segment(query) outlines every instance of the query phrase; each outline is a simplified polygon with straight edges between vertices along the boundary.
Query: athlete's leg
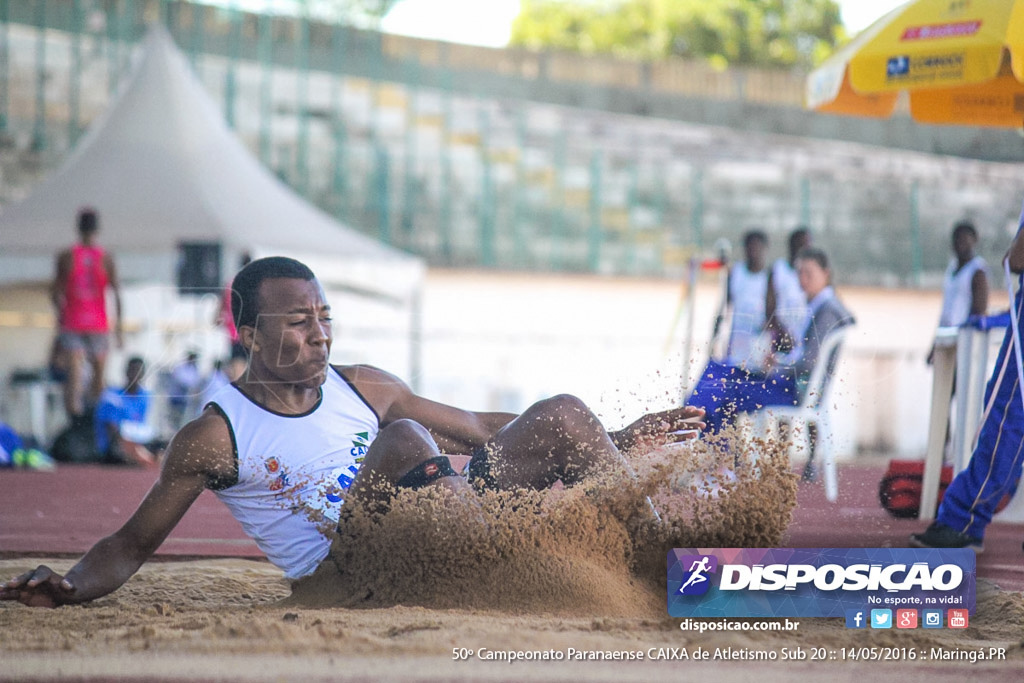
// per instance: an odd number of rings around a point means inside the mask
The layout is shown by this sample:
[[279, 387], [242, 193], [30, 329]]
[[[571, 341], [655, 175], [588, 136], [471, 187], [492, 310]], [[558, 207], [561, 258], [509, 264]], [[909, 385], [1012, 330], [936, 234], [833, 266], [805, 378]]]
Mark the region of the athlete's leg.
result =
[[103, 335], [88, 335], [88, 349], [92, 375], [86, 401], [88, 407], [91, 411], [97, 405], [104, 389], [105, 381], [105, 369], [108, 357], [109, 343], [105, 334]]
[[503, 489], [521, 488], [544, 489], [560, 479], [569, 486], [592, 472], [618, 468], [626, 471], [625, 462], [600, 421], [580, 399], [569, 395], [559, 395], [534, 404], [502, 429], [474, 459], [470, 467], [470, 477], [482, 477], [485, 483]]
[[360, 469], [348, 491], [348, 497], [355, 498], [365, 503], [386, 502], [396, 488], [403, 487], [439, 486], [455, 491], [469, 490], [465, 478], [456, 474], [428, 431], [417, 422], [402, 419], [390, 424], [381, 430], [370, 446]]
[[86, 371], [87, 356], [84, 348], [76, 346], [64, 350], [68, 368], [64, 388], [64, 403], [66, 412], [69, 418], [73, 418], [82, 415], [84, 411], [83, 393], [84, 389], [84, 378]]

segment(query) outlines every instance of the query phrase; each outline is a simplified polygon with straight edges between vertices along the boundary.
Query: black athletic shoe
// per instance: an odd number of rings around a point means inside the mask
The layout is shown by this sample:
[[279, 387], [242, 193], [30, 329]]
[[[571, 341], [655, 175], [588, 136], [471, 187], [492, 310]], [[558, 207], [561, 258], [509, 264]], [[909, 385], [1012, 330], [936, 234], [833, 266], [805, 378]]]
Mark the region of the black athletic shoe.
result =
[[924, 532], [910, 535], [910, 543], [911, 547], [928, 548], [969, 548], [980, 554], [983, 550], [982, 539], [969, 536], [940, 523], [934, 522]]

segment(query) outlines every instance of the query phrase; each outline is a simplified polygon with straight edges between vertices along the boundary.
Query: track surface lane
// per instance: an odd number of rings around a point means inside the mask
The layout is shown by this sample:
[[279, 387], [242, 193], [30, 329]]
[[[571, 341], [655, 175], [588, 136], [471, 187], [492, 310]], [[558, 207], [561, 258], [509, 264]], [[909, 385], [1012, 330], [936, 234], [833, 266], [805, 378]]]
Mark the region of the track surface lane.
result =
[[[125, 522], [152, 485], [157, 471], [92, 465], [62, 465], [54, 472], [0, 470], [0, 555], [79, 555]], [[839, 499], [834, 503], [827, 502], [821, 484], [801, 483], [793, 520], [782, 544], [787, 547], [905, 547], [910, 533], [923, 529], [925, 524], [916, 520], [893, 519], [879, 506], [877, 492], [886, 461], [873, 458], [867, 461], [844, 464], [839, 469]], [[264, 557], [254, 543], [246, 537], [240, 525], [209, 491], [203, 493], [157, 552], [157, 559], [180, 559], [186, 557]], [[992, 581], [1005, 590], [1024, 591], [1024, 524], [997, 523], [990, 525], [985, 542], [985, 552], [978, 557], [978, 577]]]

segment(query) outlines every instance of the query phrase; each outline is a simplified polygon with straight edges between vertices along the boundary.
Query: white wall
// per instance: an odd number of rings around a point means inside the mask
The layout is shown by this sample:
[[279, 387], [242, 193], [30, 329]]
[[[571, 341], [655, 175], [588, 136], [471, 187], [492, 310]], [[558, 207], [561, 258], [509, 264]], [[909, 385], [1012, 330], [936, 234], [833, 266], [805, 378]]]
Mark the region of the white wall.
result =
[[[435, 270], [428, 272], [424, 287], [422, 366], [416, 378], [410, 351], [411, 319], [409, 309], [330, 291], [335, 333], [332, 363], [374, 363], [419, 386], [422, 395], [469, 409], [519, 411], [537, 399], [563, 392], [576, 394], [590, 404], [609, 427], [618, 428], [644, 412], [672, 407], [680, 400], [682, 388], [705, 364], [712, 320], [720, 297], [714, 275], [703, 279], [698, 288], [692, 357], [684, 362], [682, 351], [686, 311], [677, 319], [682, 288], [678, 281]], [[882, 451], [896, 457], [922, 457], [926, 445], [932, 372], [924, 362], [935, 327], [941, 299], [939, 292], [839, 287], [837, 291], [858, 320], [844, 347], [834, 389], [835, 447], [840, 458], [862, 451]], [[153, 375], [174, 365], [190, 347], [201, 350], [205, 369], [227, 349], [223, 332], [213, 325], [216, 298], [181, 299], [171, 287], [144, 286], [125, 289], [126, 349], [111, 356], [107, 381], [120, 382], [126, 354], [143, 354]], [[46, 294], [41, 290], [4, 290], [0, 299], [0, 323], [5, 322], [4, 311], [20, 311], [21, 326], [0, 326], [0, 371], [5, 379], [13, 367], [41, 367], [45, 361], [52, 333]], [[994, 286], [992, 309], [1007, 301]], [[9, 398], [2, 411], [12, 413]]]
[[[713, 317], [720, 298], [715, 276], [703, 278], [698, 288], [692, 358], [683, 363], [682, 337], [686, 312], [676, 321], [682, 285], [672, 281], [569, 276], [495, 274], [435, 270], [428, 273], [425, 290], [425, 324], [424, 393], [429, 397], [469, 408], [519, 410], [538, 398], [561, 392], [575, 393], [589, 403], [609, 427], [618, 428], [644, 411], [668, 408], [678, 402], [685, 369], [690, 378], [704, 366]], [[839, 295], [858, 320], [843, 349], [833, 394], [835, 447], [840, 458], [862, 451], [879, 451], [902, 457], [924, 457], [931, 392], [931, 368], [925, 364], [942, 301], [940, 292], [838, 286]], [[1005, 307], [1006, 297], [994, 286], [992, 308]]]

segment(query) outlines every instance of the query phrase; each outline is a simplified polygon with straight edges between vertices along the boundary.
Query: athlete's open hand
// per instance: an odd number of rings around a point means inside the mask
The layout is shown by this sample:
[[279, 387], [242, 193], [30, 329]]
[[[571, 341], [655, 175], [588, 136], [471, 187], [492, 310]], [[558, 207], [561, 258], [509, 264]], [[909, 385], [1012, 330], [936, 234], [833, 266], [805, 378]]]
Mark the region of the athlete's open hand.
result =
[[647, 451], [663, 445], [696, 438], [706, 426], [703, 420], [705, 413], [703, 409], [690, 406], [685, 406], [645, 415], [620, 431], [610, 433], [612, 440], [621, 451], [629, 451], [638, 450]]
[[74, 599], [75, 589], [68, 579], [41, 564], [36, 569], [25, 573], [0, 585], [0, 600], [16, 600], [29, 607], [44, 607], [51, 608], [77, 601]]

